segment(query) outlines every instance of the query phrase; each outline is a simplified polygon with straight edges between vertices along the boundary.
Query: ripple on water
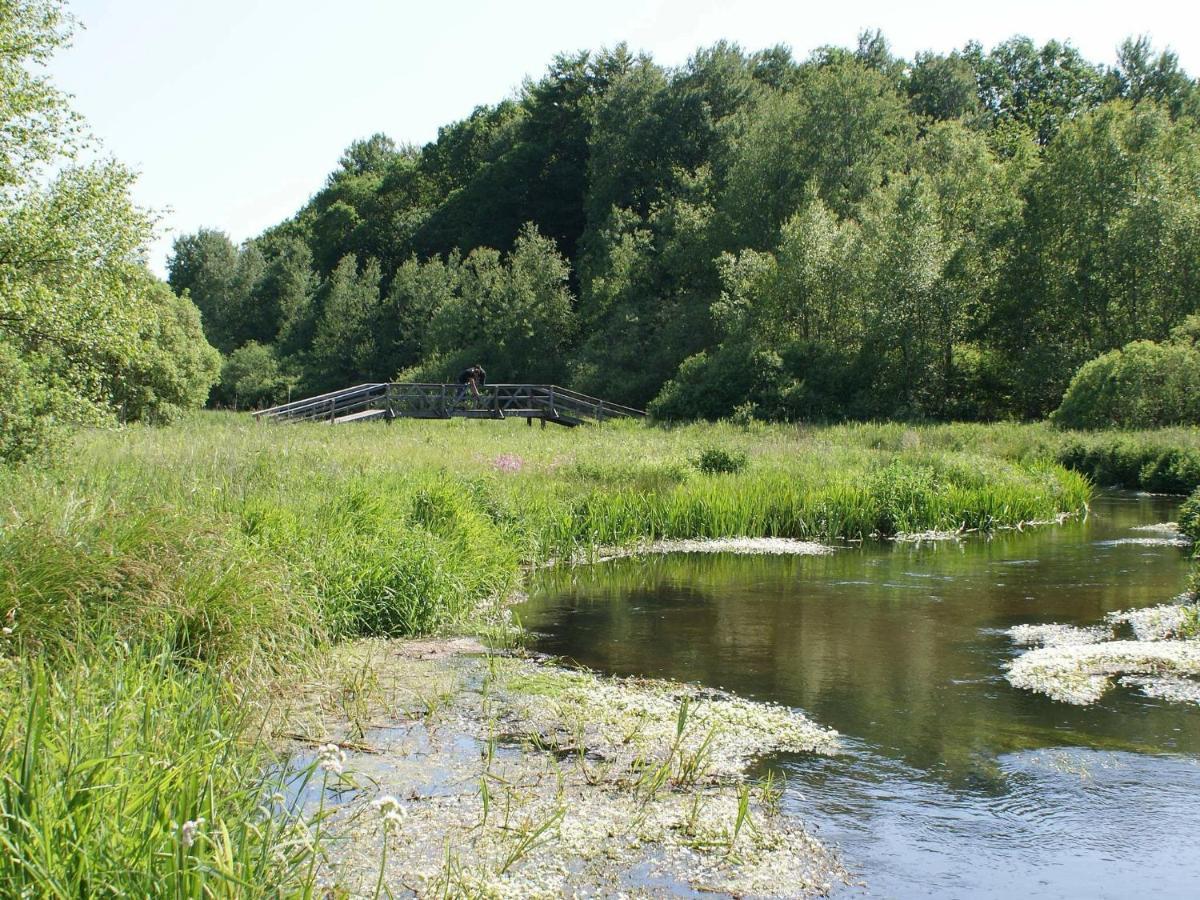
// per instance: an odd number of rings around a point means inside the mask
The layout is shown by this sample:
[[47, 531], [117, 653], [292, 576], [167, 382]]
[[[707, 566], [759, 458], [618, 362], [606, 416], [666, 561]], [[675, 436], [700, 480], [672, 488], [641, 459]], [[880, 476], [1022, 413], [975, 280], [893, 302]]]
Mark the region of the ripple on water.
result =
[[[836, 896], [909, 896], [914, 885], [921, 885], [920, 896], [990, 898], [1029, 897], [1192, 897], [1200, 872], [1200, 856], [1195, 849], [1195, 836], [1200, 825], [1200, 763], [1197, 759], [1071, 748], [1052, 748], [1005, 755], [986, 765], [973, 786], [954, 790], [910, 769], [868, 754], [858, 756], [852, 766], [834, 759], [798, 765], [792, 779], [805, 799], [792, 798], [794, 812], [817, 825], [821, 836], [848, 849], [858, 866], [871, 872], [869, 889], [851, 888], [836, 892]], [[1165, 868], [1173, 877], [1147, 882], [1147, 875]], [[875, 775], [864, 779], [864, 767]]]

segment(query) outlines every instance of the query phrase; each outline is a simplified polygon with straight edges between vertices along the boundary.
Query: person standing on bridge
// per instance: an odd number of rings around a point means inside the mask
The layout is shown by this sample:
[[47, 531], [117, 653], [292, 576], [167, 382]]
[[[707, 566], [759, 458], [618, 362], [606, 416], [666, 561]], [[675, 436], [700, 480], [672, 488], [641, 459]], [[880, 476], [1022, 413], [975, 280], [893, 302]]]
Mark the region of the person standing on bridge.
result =
[[473, 398], [480, 398], [480, 389], [486, 382], [486, 373], [480, 365], [476, 364], [465, 369], [460, 373], [459, 380], [460, 387], [459, 394], [459, 400], [465, 399], [466, 393], [469, 390]]

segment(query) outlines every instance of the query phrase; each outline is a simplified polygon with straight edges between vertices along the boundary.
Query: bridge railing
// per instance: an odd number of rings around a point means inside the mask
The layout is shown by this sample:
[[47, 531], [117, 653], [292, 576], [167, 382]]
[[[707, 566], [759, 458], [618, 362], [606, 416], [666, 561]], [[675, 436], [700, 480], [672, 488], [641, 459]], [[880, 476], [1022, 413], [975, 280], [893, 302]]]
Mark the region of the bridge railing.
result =
[[495, 384], [483, 386], [476, 396], [464, 385], [436, 383], [368, 383], [276, 406], [253, 414], [259, 419], [273, 421], [337, 420], [364, 410], [375, 409], [393, 417], [442, 417], [491, 415], [496, 417], [519, 416], [556, 419], [567, 418], [587, 418], [599, 421], [616, 418], [643, 418], [644, 412], [554, 385], [516, 384]]
[[299, 420], [327, 418], [364, 408], [374, 401], [386, 396], [389, 385], [385, 383], [367, 383], [283, 404], [253, 413], [256, 418], [272, 420]]

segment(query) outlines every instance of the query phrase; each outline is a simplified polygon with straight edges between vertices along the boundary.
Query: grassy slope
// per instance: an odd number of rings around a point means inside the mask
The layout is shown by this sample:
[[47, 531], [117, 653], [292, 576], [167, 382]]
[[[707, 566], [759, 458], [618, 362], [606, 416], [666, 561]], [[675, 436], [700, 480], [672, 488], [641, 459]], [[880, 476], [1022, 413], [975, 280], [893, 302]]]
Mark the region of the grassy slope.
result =
[[[207, 414], [168, 430], [135, 429], [82, 436], [70, 457], [46, 471], [28, 469], [0, 475], [0, 616], [14, 609], [0, 647], [0, 690], [7, 713], [0, 736], [0, 892], [66, 896], [102, 892], [247, 895], [274, 882], [299, 889], [307, 877], [303, 848], [256, 808], [263, 798], [261, 745], [238, 740], [263, 711], [257, 702], [328, 641], [355, 634], [405, 634], [461, 625], [480, 601], [517, 587], [522, 564], [647, 538], [763, 535], [813, 538], [1008, 524], [1080, 509], [1090, 493], [1086, 480], [1044, 461], [1062, 439], [1045, 428], [1015, 426], [850, 426], [828, 429], [690, 427], [667, 431], [640, 427], [542, 431], [519, 423], [435, 422], [331, 429], [327, 426], [258, 427], [237, 416]], [[748, 457], [743, 472], [700, 474], [689, 461], [708, 446]], [[184, 849], [183, 823], [201, 819], [198, 839]]]

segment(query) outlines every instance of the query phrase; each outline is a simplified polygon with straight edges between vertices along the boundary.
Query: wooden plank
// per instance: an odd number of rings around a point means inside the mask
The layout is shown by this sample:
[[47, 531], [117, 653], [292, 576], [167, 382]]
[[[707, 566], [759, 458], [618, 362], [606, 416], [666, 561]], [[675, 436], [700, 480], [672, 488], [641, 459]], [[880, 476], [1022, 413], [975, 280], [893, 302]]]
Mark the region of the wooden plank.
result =
[[333, 419], [334, 424], [341, 424], [353, 422], [364, 421], [380, 418], [386, 416], [387, 411], [382, 409], [367, 409], [337, 417]]

